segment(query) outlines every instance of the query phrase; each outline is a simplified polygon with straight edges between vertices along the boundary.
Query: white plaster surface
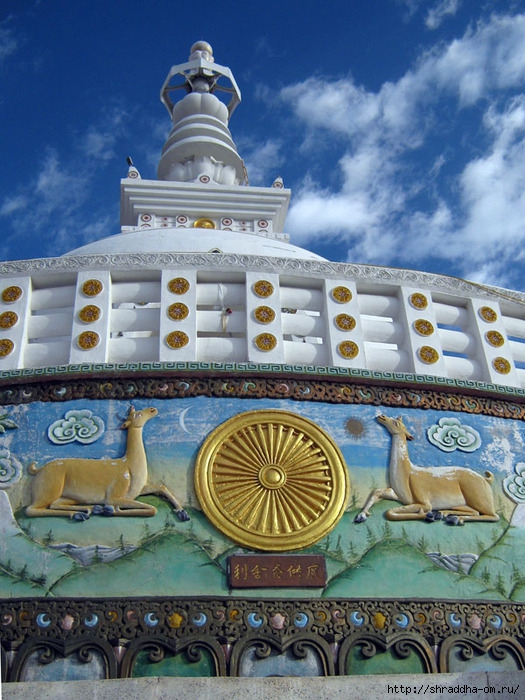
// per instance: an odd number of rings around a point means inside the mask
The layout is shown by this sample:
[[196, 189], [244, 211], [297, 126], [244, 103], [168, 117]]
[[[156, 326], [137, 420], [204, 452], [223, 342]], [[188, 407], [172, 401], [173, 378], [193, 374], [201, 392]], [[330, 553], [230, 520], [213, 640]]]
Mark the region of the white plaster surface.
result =
[[76, 700], [114, 700], [144, 698], [151, 700], [171, 700], [182, 697], [194, 700], [274, 700], [325, 700], [361, 699], [368, 700], [396, 700], [402, 698], [424, 698], [458, 700], [504, 700], [525, 697], [525, 674], [519, 670], [514, 672], [419, 675], [400, 675], [354, 676], [318, 678], [147, 678], [100, 681], [96, 682], [78, 681], [66, 683], [28, 683], [6, 684], [2, 685], [2, 700]]

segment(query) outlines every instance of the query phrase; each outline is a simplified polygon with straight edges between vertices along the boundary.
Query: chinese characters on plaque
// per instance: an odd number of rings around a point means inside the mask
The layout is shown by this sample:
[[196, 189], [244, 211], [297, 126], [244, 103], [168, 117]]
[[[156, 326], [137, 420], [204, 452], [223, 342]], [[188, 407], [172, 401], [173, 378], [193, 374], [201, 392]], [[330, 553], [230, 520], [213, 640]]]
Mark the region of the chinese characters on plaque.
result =
[[324, 557], [319, 555], [231, 555], [228, 560], [229, 584], [231, 588], [290, 587], [324, 587], [326, 583], [326, 567]]

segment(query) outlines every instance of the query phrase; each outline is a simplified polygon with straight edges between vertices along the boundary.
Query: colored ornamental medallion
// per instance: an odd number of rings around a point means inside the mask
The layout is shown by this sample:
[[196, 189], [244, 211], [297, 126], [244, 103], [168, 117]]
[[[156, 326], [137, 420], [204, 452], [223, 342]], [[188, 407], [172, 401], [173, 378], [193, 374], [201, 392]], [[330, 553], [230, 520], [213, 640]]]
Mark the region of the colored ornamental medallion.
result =
[[184, 303], [177, 303], [171, 304], [167, 310], [167, 314], [169, 318], [175, 321], [179, 321], [188, 317], [189, 311], [188, 307]]
[[170, 292], [174, 294], [181, 295], [187, 293], [190, 287], [190, 283], [186, 279], [182, 277], [178, 277], [170, 280], [167, 285]]
[[103, 289], [103, 283], [96, 279], [90, 279], [83, 283], [81, 290], [85, 296], [91, 297], [99, 295]]
[[355, 318], [347, 314], [338, 314], [334, 320], [336, 325], [340, 330], [347, 331], [351, 331], [355, 328], [356, 324]]
[[267, 306], [259, 306], [254, 310], [254, 315], [257, 321], [264, 324], [271, 323], [275, 318], [275, 313], [273, 309]]
[[428, 301], [426, 296], [420, 293], [413, 293], [409, 298], [410, 303], [414, 308], [419, 309], [425, 309], [428, 305]]
[[264, 280], [260, 280], [255, 282], [253, 286], [253, 290], [256, 295], [263, 298], [268, 297], [272, 295], [274, 291], [274, 287], [270, 281]]
[[427, 364], [433, 364], [439, 360], [439, 353], [435, 349], [430, 346], [422, 346], [418, 351], [418, 355], [421, 361]]
[[277, 346], [277, 341], [276, 337], [272, 334], [268, 333], [261, 333], [255, 337], [254, 341], [257, 348], [265, 352], [273, 350]]
[[359, 353], [359, 347], [355, 342], [351, 341], [344, 341], [339, 343], [337, 347], [339, 354], [346, 359], [352, 359], [356, 357]]
[[332, 297], [336, 302], [341, 303], [348, 303], [352, 298], [352, 293], [347, 287], [343, 286], [336, 286], [331, 292]]
[[21, 297], [23, 292], [20, 286], [14, 285], [8, 287], [3, 290], [2, 295], [2, 300], [6, 303], [12, 303], [16, 301]]
[[12, 352], [14, 348], [14, 344], [12, 340], [6, 338], [4, 339], [0, 339], [0, 357], [4, 357], [8, 355]]
[[483, 320], [489, 323], [494, 323], [498, 317], [496, 311], [490, 307], [484, 306], [479, 309], [478, 313]]
[[8, 329], [14, 326], [18, 321], [18, 315], [12, 311], [8, 311], [0, 314], [0, 328], [4, 329]]
[[485, 336], [486, 339], [489, 344], [495, 347], [500, 347], [504, 345], [505, 340], [501, 333], [492, 330], [487, 332]]
[[79, 319], [85, 323], [92, 323], [100, 319], [101, 314], [101, 310], [98, 306], [94, 305], [86, 305], [78, 312]]
[[261, 410], [238, 415], [216, 428], [206, 440], [198, 455], [195, 471], [195, 487], [202, 509], [211, 522], [223, 533], [239, 544], [265, 551], [283, 551], [304, 548], [316, 542], [333, 529], [344, 512], [349, 490], [347, 468], [336, 444], [319, 426], [305, 418], [285, 411]]
[[433, 325], [430, 321], [423, 319], [417, 319], [414, 323], [414, 328], [418, 334], [424, 336], [428, 336], [433, 334], [435, 329]]
[[166, 341], [167, 345], [173, 349], [178, 349], [183, 347], [188, 344], [189, 338], [187, 334], [182, 331], [175, 331], [170, 333], [166, 337]]
[[77, 343], [80, 348], [84, 350], [89, 350], [95, 348], [99, 344], [100, 340], [99, 334], [93, 331], [85, 331], [78, 336]]
[[506, 359], [502, 357], [496, 357], [492, 362], [493, 367], [497, 372], [503, 374], [507, 374], [511, 372], [511, 368], [510, 362]]

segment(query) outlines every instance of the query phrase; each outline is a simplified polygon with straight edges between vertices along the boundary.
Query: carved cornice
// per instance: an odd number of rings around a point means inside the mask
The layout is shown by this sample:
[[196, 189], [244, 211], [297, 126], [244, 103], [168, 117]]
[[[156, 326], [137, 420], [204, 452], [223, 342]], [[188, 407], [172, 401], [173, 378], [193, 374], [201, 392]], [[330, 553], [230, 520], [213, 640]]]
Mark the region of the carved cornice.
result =
[[407, 269], [357, 264], [340, 263], [327, 261], [249, 255], [188, 253], [155, 253], [105, 254], [70, 256], [4, 262], [0, 264], [0, 274], [7, 276], [95, 269], [157, 269], [165, 268], [208, 269], [219, 271], [252, 270], [327, 278], [344, 279], [388, 285], [402, 285], [438, 291], [453, 295], [488, 298], [525, 304], [525, 293], [477, 284], [458, 278]]
[[[94, 650], [105, 659], [107, 677], [130, 676], [139, 650], [150, 651], [150, 662], [162, 660], [165, 652], [176, 654], [193, 646], [205, 649], [214, 657], [217, 675], [238, 675], [240, 658], [248, 646], [280, 652], [296, 644], [313, 648], [323, 661], [326, 675], [333, 675], [334, 659], [341, 674], [349, 673], [347, 662], [355, 646], [362, 646], [365, 660], [390, 647], [400, 660], [415, 651], [425, 672], [448, 672], [450, 655], [457, 649], [467, 659], [473, 654], [491, 653], [494, 659], [501, 660], [509, 653], [521, 671], [525, 666], [523, 606], [515, 603], [479, 601], [465, 602], [419, 600], [344, 600], [324, 599], [270, 600], [231, 598], [46, 599], [10, 599], [0, 603], [0, 636], [3, 649], [11, 659], [7, 680], [20, 681], [25, 660], [37, 650], [42, 656], [41, 663], [49, 663], [58, 655], [80, 654], [85, 664]], [[299, 659], [302, 651], [298, 648], [295, 652]]]
[[[5, 373], [12, 376], [0, 378], [0, 404], [7, 405], [29, 404], [36, 401], [55, 402], [84, 399], [102, 399], [133, 400], [139, 398], [169, 399], [208, 396], [231, 398], [263, 398], [365, 405], [380, 405], [398, 408], [415, 408], [480, 414], [525, 421], [525, 390], [492, 386], [493, 394], [476, 382], [432, 379], [433, 383], [424, 381], [426, 377], [418, 377], [419, 385], [413, 375], [402, 375], [350, 370], [333, 371], [335, 368], [326, 368], [326, 375], [312, 370], [313, 376], [308, 376], [308, 368], [266, 365], [242, 365], [243, 371], [239, 371], [240, 365], [216, 365], [197, 363], [143, 363], [139, 365], [82, 365], [42, 370], [22, 370]], [[407, 381], [407, 376], [411, 377], [414, 383]]]

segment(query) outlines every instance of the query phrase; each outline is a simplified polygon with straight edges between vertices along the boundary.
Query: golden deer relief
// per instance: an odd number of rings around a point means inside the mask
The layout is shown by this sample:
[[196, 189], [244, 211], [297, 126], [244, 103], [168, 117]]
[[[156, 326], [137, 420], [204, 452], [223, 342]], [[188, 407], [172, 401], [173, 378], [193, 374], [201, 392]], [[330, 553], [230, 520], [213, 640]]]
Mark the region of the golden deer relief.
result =
[[25, 514], [31, 517], [66, 516], [79, 521], [87, 520], [92, 514], [112, 516], [154, 516], [157, 512], [155, 506], [135, 500], [140, 496], [152, 494], [165, 498], [174, 508], [180, 521], [189, 520], [189, 516], [174, 495], [163, 484], [148, 484], [148, 468], [142, 433], [146, 423], [158, 415], [158, 410], [152, 407], [137, 411], [132, 406], [121, 428], [127, 430], [127, 444], [125, 453], [121, 458], [113, 459], [108, 458], [100, 459], [77, 458], [55, 459], [38, 468], [33, 462], [27, 470], [33, 475], [31, 504], [26, 507]]
[[444, 517], [447, 524], [462, 525], [467, 521], [480, 521], [497, 522], [499, 518], [495, 511], [493, 496], [490, 485], [494, 479], [492, 474], [486, 470], [483, 476], [469, 469], [461, 467], [420, 467], [413, 464], [408, 453], [407, 440], [413, 440], [412, 436], [403, 423], [401, 415], [396, 419], [378, 414], [377, 421], [386, 428], [392, 437], [392, 441], [388, 474], [389, 487], [372, 491], [360, 513], [355, 518], [356, 523], [364, 522], [370, 515], [373, 505], [383, 499], [398, 501], [405, 505], [386, 510], [385, 517], [389, 520], [439, 520]]

